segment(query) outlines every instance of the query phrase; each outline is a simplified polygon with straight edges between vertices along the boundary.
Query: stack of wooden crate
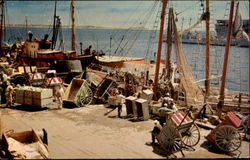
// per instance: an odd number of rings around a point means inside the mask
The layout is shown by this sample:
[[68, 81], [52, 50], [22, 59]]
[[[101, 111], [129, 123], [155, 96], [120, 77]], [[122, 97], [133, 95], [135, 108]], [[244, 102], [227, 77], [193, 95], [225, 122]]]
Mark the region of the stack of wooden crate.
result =
[[16, 88], [15, 91], [15, 101], [16, 103], [30, 105], [38, 107], [46, 107], [53, 102], [53, 90], [51, 89], [36, 87], [30, 87], [25, 86], [25, 87]]

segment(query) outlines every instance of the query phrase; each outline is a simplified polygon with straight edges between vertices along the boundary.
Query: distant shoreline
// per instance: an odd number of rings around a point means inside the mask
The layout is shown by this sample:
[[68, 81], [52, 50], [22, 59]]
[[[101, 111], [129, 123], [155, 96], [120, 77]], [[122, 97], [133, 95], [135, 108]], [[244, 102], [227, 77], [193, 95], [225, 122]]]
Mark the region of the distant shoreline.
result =
[[[113, 29], [122, 30], [127, 30], [127, 28], [114, 28], [110, 27], [94, 26], [77, 26], [76, 29], [108, 29], [115, 30]], [[28, 28], [52, 28], [52, 26], [48, 25], [29, 25]], [[11, 28], [24, 28], [27, 26], [23, 25], [20, 25], [16, 24], [18, 25], [11, 24], [13, 25], [9, 25], [5, 28], [13, 27]], [[146, 31], [151, 29], [144, 28], [140, 28], [136, 27], [134, 28], [130, 28], [130, 30], [144, 30]], [[69, 26], [62, 26], [62, 28], [72, 28]]]

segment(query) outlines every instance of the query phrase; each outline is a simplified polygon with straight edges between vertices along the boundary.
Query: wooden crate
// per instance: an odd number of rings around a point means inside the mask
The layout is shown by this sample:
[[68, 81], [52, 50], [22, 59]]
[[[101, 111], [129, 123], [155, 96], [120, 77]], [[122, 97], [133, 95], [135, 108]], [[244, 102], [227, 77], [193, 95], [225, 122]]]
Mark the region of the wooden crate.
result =
[[15, 99], [15, 103], [22, 104], [24, 103], [24, 98], [20, 96], [18, 98], [16, 95]]
[[130, 96], [126, 98], [125, 101], [126, 105], [126, 109], [127, 115], [131, 115], [131, 114], [136, 117], [137, 117], [137, 109], [135, 99], [136, 101], [137, 97]]
[[48, 98], [53, 96], [53, 90], [51, 89], [39, 89], [41, 90], [36, 90], [32, 92], [33, 96], [31, 96], [35, 99], [41, 99]]
[[25, 89], [24, 94], [25, 99], [27, 97], [28, 98], [32, 98], [33, 93], [34, 92], [30, 90], [26, 90]]
[[21, 73], [25, 73], [24, 68], [23, 66], [19, 66], [17, 69], [17, 71]]
[[149, 118], [149, 112], [148, 101], [144, 99], [137, 99], [136, 101], [136, 105], [137, 109], [138, 117], [139, 118], [143, 117], [143, 120], [148, 120]]
[[41, 99], [33, 99], [32, 104], [33, 106], [42, 107], [46, 106], [52, 103], [53, 103], [53, 98], [51, 97], [47, 98]]
[[143, 90], [140, 96], [140, 98], [148, 100], [148, 102], [152, 100], [153, 96], [153, 91], [152, 91], [148, 89], [144, 90]]
[[159, 115], [159, 110], [162, 106], [162, 103], [160, 102], [154, 102], [156, 101], [152, 102], [149, 106], [149, 112], [152, 114], [160, 116]]
[[118, 101], [116, 96], [109, 96], [108, 99], [108, 104], [111, 105], [117, 106], [118, 105]]
[[24, 104], [31, 105], [32, 105], [32, 98], [28, 97], [25, 97], [24, 100]]
[[15, 96], [18, 97], [23, 97], [24, 95], [24, 91], [26, 90], [20, 89], [15, 89]]
[[25, 68], [25, 72], [27, 73], [31, 73], [31, 68], [32, 67], [28, 66], [23, 67]]

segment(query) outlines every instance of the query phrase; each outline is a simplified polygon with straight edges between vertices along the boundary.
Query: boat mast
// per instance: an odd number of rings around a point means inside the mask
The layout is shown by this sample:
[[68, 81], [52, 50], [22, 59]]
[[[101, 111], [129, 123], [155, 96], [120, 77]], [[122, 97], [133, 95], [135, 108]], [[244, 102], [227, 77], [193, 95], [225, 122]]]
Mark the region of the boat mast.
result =
[[56, 21], [56, 12], [57, 0], [55, 2], [54, 15], [53, 29], [52, 42], [51, 49], [53, 50], [55, 46], [55, 40], [56, 36], [55, 38], [56, 30], [56, 23], [55, 25]]
[[162, 42], [163, 36], [164, 26], [165, 16], [165, 12], [167, 4], [167, 0], [163, 0], [161, 16], [160, 30], [159, 37], [158, 45], [157, 58], [156, 63], [155, 76], [154, 83], [156, 88], [157, 83], [158, 85], [158, 80], [160, 65], [161, 52], [162, 48]]
[[181, 31], [183, 31], [184, 19], [184, 17], [182, 17], [182, 20]]
[[28, 30], [27, 29], [28, 25], [27, 16], [25, 16], [25, 24], [26, 36], [26, 41], [28, 38]]
[[1, 0], [0, 4], [1, 6], [0, 5], [1, 9], [0, 22], [0, 55], [4, 54], [3, 53], [2, 46], [2, 38], [4, 26], [4, 0]]
[[205, 72], [206, 76], [205, 85], [205, 103], [207, 98], [210, 94], [209, 92], [210, 88], [210, 29], [209, 25], [210, 21], [210, 13], [209, 4], [209, 0], [206, 0], [206, 22], [205, 20], [206, 24], [206, 50], [205, 67]]
[[227, 70], [228, 60], [230, 48], [231, 40], [232, 28], [233, 20], [234, 4], [234, 0], [231, 0], [230, 11], [228, 26], [227, 38], [224, 59], [223, 70], [222, 75], [222, 79], [220, 91], [219, 103], [217, 105], [217, 114], [221, 119], [222, 109], [223, 105], [224, 107], [225, 86]]
[[71, 45], [72, 43], [71, 49], [72, 51], [76, 51], [76, 36], [75, 23], [74, 8], [74, 0], [71, 0], [71, 13], [72, 25], [72, 29], [71, 27], [72, 31], [72, 42]]
[[173, 12], [173, 8], [169, 8], [168, 24], [167, 37], [167, 46], [168, 44], [167, 48], [166, 61], [165, 65], [166, 63], [167, 76], [167, 80], [171, 79], [170, 78], [171, 66], [171, 60], [172, 44], [172, 28]]

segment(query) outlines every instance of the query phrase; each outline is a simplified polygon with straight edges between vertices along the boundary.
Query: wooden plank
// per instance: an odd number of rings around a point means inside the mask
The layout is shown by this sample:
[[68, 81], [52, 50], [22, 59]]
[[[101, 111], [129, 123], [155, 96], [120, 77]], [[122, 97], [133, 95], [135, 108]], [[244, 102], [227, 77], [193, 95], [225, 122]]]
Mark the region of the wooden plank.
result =
[[217, 126], [209, 125], [211, 124], [207, 124], [200, 122], [196, 121], [195, 123], [200, 127], [203, 128], [212, 130]]

